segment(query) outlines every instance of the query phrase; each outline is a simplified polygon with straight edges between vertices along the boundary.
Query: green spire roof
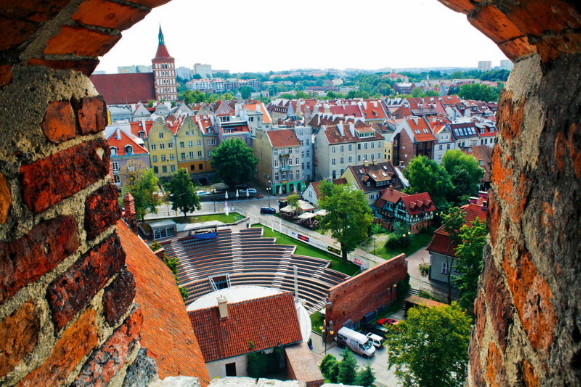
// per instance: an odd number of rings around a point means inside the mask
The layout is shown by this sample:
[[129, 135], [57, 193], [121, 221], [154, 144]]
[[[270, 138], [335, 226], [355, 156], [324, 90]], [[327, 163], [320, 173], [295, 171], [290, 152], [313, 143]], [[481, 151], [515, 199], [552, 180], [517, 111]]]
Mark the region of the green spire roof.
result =
[[161, 24], [159, 27], [159, 32], [158, 37], [159, 45], [165, 45], [164, 40], [164, 36], [161, 28]]

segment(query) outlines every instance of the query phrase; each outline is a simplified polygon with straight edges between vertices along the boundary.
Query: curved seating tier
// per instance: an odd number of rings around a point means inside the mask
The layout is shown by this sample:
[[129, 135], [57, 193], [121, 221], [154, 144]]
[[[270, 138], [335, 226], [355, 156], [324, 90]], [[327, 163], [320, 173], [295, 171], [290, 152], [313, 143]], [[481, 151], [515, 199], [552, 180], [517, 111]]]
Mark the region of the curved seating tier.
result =
[[350, 277], [345, 274], [329, 269], [329, 261], [319, 258], [298, 255], [294, 255], [295, 246], [275, 244], [275, 238], [262, 238], [263, 228], [249, 228], [234, 232], [227, 230], [219, 230], [215, 239], [204, 240], [187, 237], [169, 241], [164, 241], [163, 245], [167, 257], [175, 257], [179, 260], [177, 277], [180, 284], [188, 290], [187, 304], [214, 290], [208, 277], [229, 275], [231, 285], [254, 285], [275, 288], [286, 291], [294, 292], [295, 288], [294, 266], [297, 268], [296, 281], [300, 298], [309, 312], [312, 313], [324, 307], [328, 289]]

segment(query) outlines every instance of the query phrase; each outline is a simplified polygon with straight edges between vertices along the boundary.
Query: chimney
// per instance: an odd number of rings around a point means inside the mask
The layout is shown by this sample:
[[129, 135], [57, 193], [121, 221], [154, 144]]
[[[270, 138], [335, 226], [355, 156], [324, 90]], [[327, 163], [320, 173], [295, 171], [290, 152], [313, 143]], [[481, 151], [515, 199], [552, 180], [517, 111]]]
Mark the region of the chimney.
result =
[[227, 300], [225, 296], [221, 294], [217, 297], [219, 312], [220, 316], [220, 320], [227, 319], [228, 315]]
[[124, 197], [123, 201], [124, 203], [124, 214], [123, 218], [133, 232], [137, 233], [137, 220], [136, 215], [135, 204], [133, 196], [128, 192]]

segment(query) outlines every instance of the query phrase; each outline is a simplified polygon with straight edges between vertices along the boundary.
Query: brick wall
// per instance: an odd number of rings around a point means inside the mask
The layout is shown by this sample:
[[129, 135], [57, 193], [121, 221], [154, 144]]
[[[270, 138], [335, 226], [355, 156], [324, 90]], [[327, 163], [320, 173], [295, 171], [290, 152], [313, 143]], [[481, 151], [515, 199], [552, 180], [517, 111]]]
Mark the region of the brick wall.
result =
[[336, 333], [347, 320], [358, 321], [362, 319], [363, 315], [380, 307], [391, 304], [396, 298], [396, 285], [398, 281], [404, 280], [407, 273], [407, 264], [404, 253], [394, 258], [370, 269], [344, 282], [329, 289], [327, 300], [331, 304], [326, 306], [326, 325], [333, 321], [333, 329]]

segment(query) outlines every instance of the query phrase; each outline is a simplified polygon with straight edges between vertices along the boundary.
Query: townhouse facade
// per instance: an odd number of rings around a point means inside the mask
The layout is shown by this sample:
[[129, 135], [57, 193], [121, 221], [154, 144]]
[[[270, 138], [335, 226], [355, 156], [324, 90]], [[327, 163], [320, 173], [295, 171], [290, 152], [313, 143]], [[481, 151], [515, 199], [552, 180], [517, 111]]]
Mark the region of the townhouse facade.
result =
[[124, 187], [127, 183], [128, 177], [131, 173], [150, 168], [150, 161], [148, 151], [142, 146], [130, 135], [117, 127], [107, 138], [108, 143], [111, 151], [110, 161], [114, 184], [119, 187]]
[[156, 176], [161, 177], [169, 177], [177, 170], [178, 166], [176, 155], [174, 133], [162, 118], [158, 117], [154, 122], [145, 141], [150, 155], [150, 163]]
[[413, 116], [399, 121], [393, 139], [393, 158], [394, 164], [407, 166], [414, 157], [422, 155], [433, 161], [434, 156], [434, 147], [436, 140], [427, 121], [423, 118]]

